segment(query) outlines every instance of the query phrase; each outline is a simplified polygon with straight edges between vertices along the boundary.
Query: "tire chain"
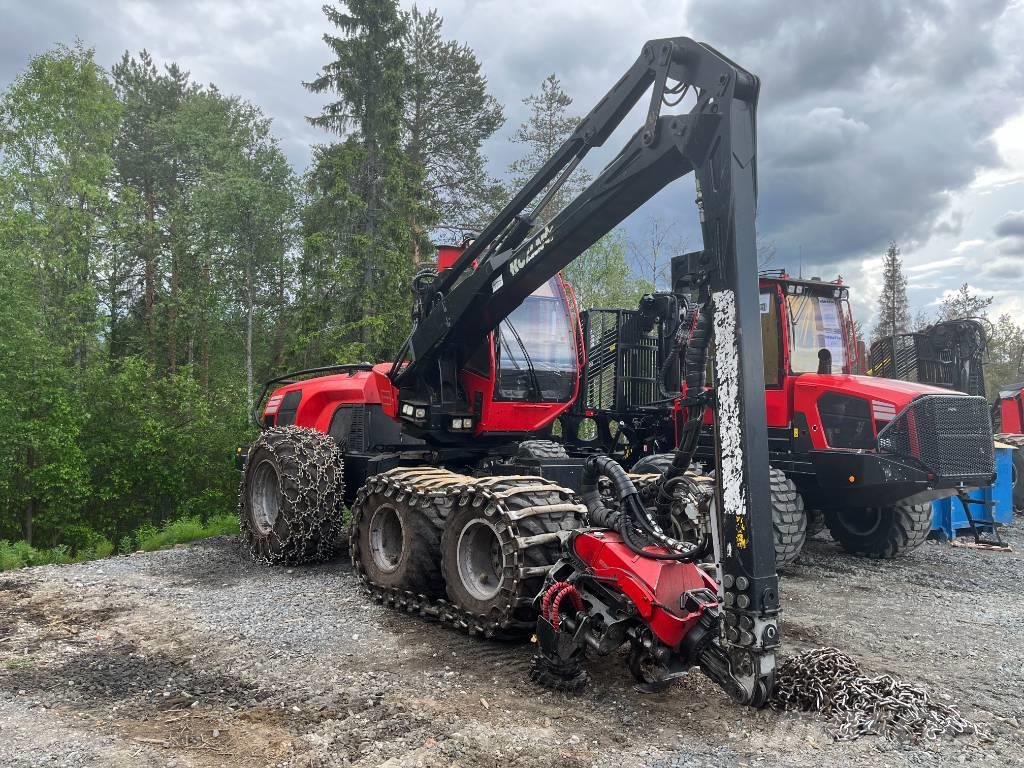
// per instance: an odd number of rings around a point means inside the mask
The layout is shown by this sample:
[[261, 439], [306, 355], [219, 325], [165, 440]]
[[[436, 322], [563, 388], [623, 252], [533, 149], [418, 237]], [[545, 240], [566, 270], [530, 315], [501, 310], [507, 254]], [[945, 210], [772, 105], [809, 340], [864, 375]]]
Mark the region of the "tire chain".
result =
[[[432, 467], [394, 468], [370, 478], [359, 490], [353, 504], [350, 534], [350, 550], [352, 561], [360, 579], [374, 600], [386, 606], [437, 621], [446, 626], [469, 635], [489, 638], [514, 637], [530, 633], [535, 629], [535, 621], [517, 620], [511, 615], [517, 606], [509, 604], [506, 615], [501, 617], [476, 615], [445, 599], [436, 599], [410, 591], [377, 584], [371, 581], [362, 566], [358, 530], [367, 497], [376, 491], [401, 502], [407, 501], [413, 510], [422, 505], [432, 505], [444, 518], [454, 505], [493, 506], [499, 512], [503, 509], [502, 500], [517, 491], [556, 493], [570, 513], [577, 515], [582, 526], [587, 511], [572, 491], [537, 476], [495, 476], [475, 478]], [[490, 486], [516, 484], [517, 489], [496, 491]], [[516, 551], [517, 566], [521, 564], [522, 554]]]
[[805, 651], [784, 660], [776, 674], [773, 702], [775, 709], [792, 709], [820, 712], [838, 723], [829, 733], [837, 741], [852, 741], [867, 735], [877, 735], [892, 740], [934, 740], [943, 735], [973, 734], [983, 739], [991, 738], [986, 729], [964, 717], [955, 706], [939, 703], [924, 690], [901, 681], [889, 675], [867, 676], [851, 657], [835, 648], [826, 647]]
[[[281, 475], [280, 490], [284, 506], [289, 505], [298, 515], [287, 520], [289, 531], [288, 541], [282, 540], [274, 529], [269, 535], [279, 546], [278, 553], [256, 549], [249, 537], [245, 536], [251, 557], [259, 563], [290, 565], [324, 561], [334, 557], [342, 530], [342, 510], [344, 505], [343, 454], [330, 437], [316, 430], [294, 426], [284, 426], [263, 432], [249, 450], [249, 457], [261, 447], [276, 458]], [[246, 465], [242, 473], [238, 509], [241, 532], [245, 534], [245, 524], [248, 474]], [[286, 471], [291, 462], [277, 450], [281, 441], [287, 441], [293, 447], [296, 469], [292, 472]], [[297, 493], [288, 495], [288, 480]]]

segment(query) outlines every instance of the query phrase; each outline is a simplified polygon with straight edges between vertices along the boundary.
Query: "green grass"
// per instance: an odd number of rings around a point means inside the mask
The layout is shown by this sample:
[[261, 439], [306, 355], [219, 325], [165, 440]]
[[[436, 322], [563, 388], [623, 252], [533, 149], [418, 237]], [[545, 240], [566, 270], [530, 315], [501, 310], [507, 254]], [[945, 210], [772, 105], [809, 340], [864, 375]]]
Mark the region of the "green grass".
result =
[[[140, 527], [133, 536], [123, 536], [116, 547], [117, 553], [128, 554], [139, 549], [149, 552], [172, 547], [176, 545], [211, 537], [238, 533], [238, 518], [232, 514], [210, 516], [205, 526], [199, 517], [193, 516], [166, 523], [161, 529], [149, 524]], [[30, 566], [73, 563], [106, 558], [114, 554], [116, 546], [103, 536], [94, 533], [85, 537], [85, 541], [73, 555], [69, 548], [63, 545], [48, 549], [37, 549], [22, 541], [11, 542], [0, 539], [0, 572]]]
[[165, 524], [161, 530], [149, 525], [136, 533], [137, 547], [145, 552], [153, 551], [209, 537], [237, 533], [239, 529], [237, 517], [233, 515], [218, 515], [210, 518], [205, 526], [198, 517], [187, 517]]

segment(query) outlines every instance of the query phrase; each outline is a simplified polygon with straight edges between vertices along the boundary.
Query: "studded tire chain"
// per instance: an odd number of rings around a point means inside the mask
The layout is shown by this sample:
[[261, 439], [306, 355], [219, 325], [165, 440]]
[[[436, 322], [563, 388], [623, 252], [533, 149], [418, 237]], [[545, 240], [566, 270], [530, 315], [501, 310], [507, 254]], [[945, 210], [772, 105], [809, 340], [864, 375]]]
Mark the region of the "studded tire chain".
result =
[[[587, 511], [572, 491], [537, 476], [511, 476], [469, 477], [439, 468], [426, 466], [393, 469], [369, 478], [357, 494], [352, 510], [350, 555], [361, 580], [377, 602], [393, 608], [431, 619], [468, 634], [489, 637], [522, 637], [535, 629], [535, 616], [532, 605], [549, 570], [561, 555], [561, 532], [583, 527]], [[469, 506], [495, 526], [505, 560], [499, 600], [487, 614], [475, 613], [445, 598], [438, 585], [429, 593], [374, 582], [367, 573], [360, 533], [364, 518], [383, 502], [391, 505], [405, 515], [417, 515], [434, 527], [439, 541], [448, 518]], [[429, 586], [438, 582], [431, 577], [420, 582]]]
[[[241, 531], [254, 560], [265, 563], [289, 565], [323, 561], [332, 558], [342, 540], [342, 511], [344, 507], [343, 453], [330, 436], [316, 430], [288, 426], [265, 430], [250, 449], [241, 482], [238, 508]], [[250, 488], [254, 472], [263, 462], [269, 462], [276, 471], [281, 497], [281, 506], [276, 520], [267, 532], [261, 531], [254, 518]]]
[[912, 686], [889, 675], [868, 677], [851, 657], [834, 648], [818, 648], [797, 654], [783, 661], [776, 673], [773, 706], [777, 708], [819, 712], [838, 723], [829, 733], [836, 741], [852, 741], [866, 735], [877, 735], [892, 740], [933, 740], [942, 735], [972, 734], [984, 739], [992, 738], [983, 727], [964, 718], [956, 707], [936, 701], [925, 690]]

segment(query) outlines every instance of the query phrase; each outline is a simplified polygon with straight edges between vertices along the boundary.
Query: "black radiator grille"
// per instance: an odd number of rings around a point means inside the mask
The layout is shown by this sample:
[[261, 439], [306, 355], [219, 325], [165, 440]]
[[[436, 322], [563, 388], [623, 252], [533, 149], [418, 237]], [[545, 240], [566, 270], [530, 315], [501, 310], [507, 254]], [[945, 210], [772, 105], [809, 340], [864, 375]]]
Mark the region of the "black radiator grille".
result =
[[920, 396], [903, 409], [878, 435], [879, 450], [915, 459], [926, 469], [939, 478], [987, 484], [994, 473], [994, 448], [988, 404], [984, 398], [975, 396], [934, 394]]

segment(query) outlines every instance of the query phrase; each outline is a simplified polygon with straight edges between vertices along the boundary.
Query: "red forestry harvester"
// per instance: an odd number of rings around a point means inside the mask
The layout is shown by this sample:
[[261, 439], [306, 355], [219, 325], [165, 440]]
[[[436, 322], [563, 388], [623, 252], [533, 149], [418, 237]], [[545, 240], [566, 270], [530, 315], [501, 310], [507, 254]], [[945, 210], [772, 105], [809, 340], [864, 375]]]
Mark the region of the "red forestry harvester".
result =
[[[256, 558], [273, 563], [305, 561], [328, 555], [342, 530], [343, 506], [351, 505], [350, 552], [360, 577], [379, 601], [486, 636], [536, 632], [540, 646], [532, 676], [545, 685], [566, 689], [586, 681], [579, 662], [586, 648], [601, 655], [628, 643], [633, 672], [648, 684], [663, 681], [697, 664], [741, 703], [764, 705], [773, 685], [779, 602], [772, 535], [754, 223], [756, 191], [755, 112], [760, 81], [714, 50], [685, 37], [648, 41], [637, 60], [560, 148], [465, 250], [443, 252], [437, 275], [421, 274], [414, 282], [415, 327], [394, 361], [297, 372], [279, 380], [258, 417], [263, 434], [239, 455], [244, 463], [240, 508], [242, 529]], [[681, 374], [695, 396], [682, 407], [678, 438], [659, 472], [630, 477], [617, 462], [592, 447], [572, 452], [549, 440], [552, 424], [576, 402], [586, 351], [578, 313], [559, 271], [667, 184], [691, 173], [695, 174], [706, 256], [690, 276], [701, 303], [688, 330]], [[645, 122], [590, 186], [545, 224], [538, 215], [591, 148], [599, 146], [649, 91]], [[707, 409], [715, 411], [716, 478], [711, 481], [688, 472]], [[665, 521], [691, 516], [699, 523], [685, 540], [668, 536]], [[687, 113], [661, 114], [690, 94], [696, 103]], [[704, 395], [709, 356], [714, 398]]]

